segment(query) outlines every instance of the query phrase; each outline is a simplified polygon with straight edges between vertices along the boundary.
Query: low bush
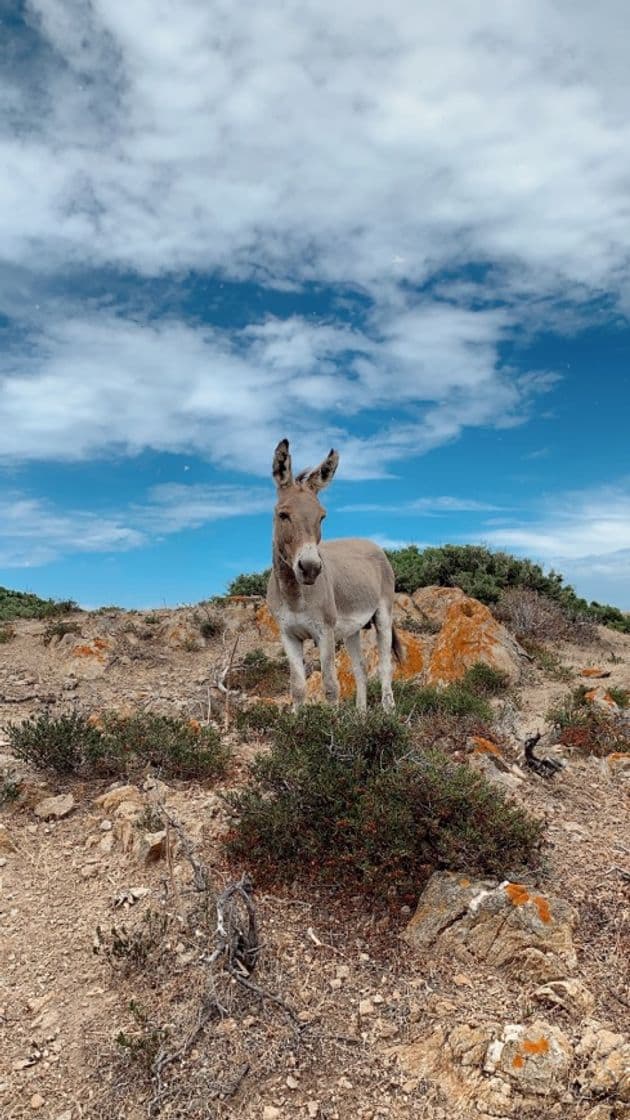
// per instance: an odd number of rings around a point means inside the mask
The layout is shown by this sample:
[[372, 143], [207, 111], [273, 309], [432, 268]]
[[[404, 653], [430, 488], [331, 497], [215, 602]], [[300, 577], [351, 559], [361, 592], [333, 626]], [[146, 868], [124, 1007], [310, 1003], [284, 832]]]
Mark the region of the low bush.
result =
[[528, 639], [538, 642], [551, 641], [569, 641], [579, 644], [588, 644], [597, 640], [596, 622], [584, 612], [573, 610], [549, 597], [529, 588], [513, 588], [502, 592], [494, 610], [496, 615], [516, 636], [519, 640]]
[[72, 600], [62, 600], [42, 599], [33, 593], [15, 591], [0, 586], [0, 620], [11, 620], [21, 618], [48, 618], [74, 612], [79, 610], [78, 604]]
[[337, 710], [313, 704], [295, 714], [281, 713], [273, 730], [271, 753], [257, 758], [252, 766], [253, 784], [231, 797], [238, 822], [227, 840], [232, 856], [256, 862], [264, 873], [289, 877], [314, 875], [338, 881], [343, 874], [368, 888], [382, 887], [384, 879], [403, 890], [416, 893], [433, 869], [445, 867], [503, 875], [535, 857], [541, 838], [541, 824], [511, 804], [490, 783], [464, 765], [455, 764], [439, 751], [415, 747], [409, 730], [397, 719], [377, 708], [362, 716], [352, 708]]
[[227, 594], [231, 596], [243, 595], [244, 596], [256, 595], [266, 597], [268, 580], [272, 569], [265, 569], [264, 571], [252, 573], [243, 573], [239, 575], [228, 585]]
[[613, 701], [617, 704], [619, 708], [626, 708], [630, 706], [630, 690], [620, 687], [610, 686], [608, 689], [608, 693]]
[[[435, 713], [456, 716], [473, 716], [488, 723], [492, 718], [492, 710], [487, 699], [488, 693], [482, 694], [470, 687], [466, 677], [443, 687], [432, 685], [421, 685], [414, 681], [393, 681], [393, 690], [397, 717], [411, 722], [423, 716]], [[380, 702], [380, 683], [373, 678], [368, 684], [368, 703], [374, 705]], [[479, 688], [478, 682], [474, 687]]]
[[100, 733], [84, 715], [74, 712], [56, 717], [45, 712], [37, 716], [33, 716], [20, 724], [11, 724], [6, 729], [11, 749], [15, 757], [42, 769], [51, 770], [63, 775], [76, 773], [82, 766], [90, 749], [96, 749], [100, 741]]
[[581, 685], [549, 711], [547, 717], [556, 730], [558, 741], [582, 754], [604, 757], [610, 753], [630, 751], [630, 727], [625, 717], [616, 712], [597, 707], [587, 699], [588, 690], [586, 686]]
[[247, 739], [251, 734], [258, 735], [264, 735], [271, 731], [276, 724], [281, 713], [280, 709], [274, 704], [259, 701], [246, 708], [241, 708], [236, 711], [235, 720], [235, 725], [238, 731]]
[[46, 713], [7, 728], [10, 745], [15, 756], [36, 766], [63, 774], [79, 773], [127, 777], [148, 765], [165, 777], [187, 779], [204, 779], [216, 777], [224, 772], [229, 758], [229, 751], [214, 728], [200, 726], [193, 721], [145, 713], [126, 718], [115, 713], [105, 714], [97, 725], [79, 713], [52, 717]]
[[7, 623], [0, 624], [0, 644], [7, 644], [15, 638], [15, 630], [13, 626]]
[[54, 621], [49, 622], [45, 628], [42, 639], [46, 646], [54, 639], [59, 640], [68, 634], [80, 634], [80, 626], [76, 621], [59, 619]]
[[284, 658], [271, 659], [260, 648], [247, 653], [240, 664], [233, 667], [229, 675], [229, 687], [241, 689], [247, 691], [256, 691], [268, 696], [282, 694], [288, 690], [289, 682], [289, 671], [288, 664]]

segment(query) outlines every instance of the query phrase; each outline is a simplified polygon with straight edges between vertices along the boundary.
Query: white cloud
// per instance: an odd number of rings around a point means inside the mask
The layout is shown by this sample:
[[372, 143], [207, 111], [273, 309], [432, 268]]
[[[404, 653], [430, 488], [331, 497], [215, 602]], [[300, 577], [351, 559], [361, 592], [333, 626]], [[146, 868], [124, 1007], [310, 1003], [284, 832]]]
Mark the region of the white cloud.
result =
[[471, 259], [499, 261], [518, 285], [540, 292], [562, 291], [567, 284], [616, 289], [628, 250], [625, 179], [630, 161], [625, 40], [627, 12], [620, 0], [607, 0], [596, 10], [584, 1], [519, 0], [481, 5], [458, 0], [437, 11], [434, 4], [399, 0], [386, 16], [376, 0], [340, 6], [330, 0], [305, 5], [274, 0], [247, 15], [221, 1], [181, 0], [176, 10], [165, 1], [31, 0], [27, 10], [50, 47], [41, 61], [36, 106], [30, 85], [12, 73], [3, 81], [3, 97], [12, 107], [13, 130], [4, 140], [0, 210], [3, 240], [12, 259], [41, 268], [71, 259], [129, 267], [147, 274], [196, 267], [295, 281], [303, 277], [394, 289], [402, 277], [418, 281], [445, 264]]
[[583, 596], [606, 600], [630, 611], [630, 484], [625, 481], [618, 484], [555, 496], [548, 499], [538, 517], [524, 524], [509, 525], [487, 531], [483, 534], [485, 542], [494, 546], [523, 553], [563, 573], [569, 582], [574, 581]]
[[[7, 306], [22, 317], [31, 334], [6, 369], [0, 416], [0, 453], [5, 461], [80, 458], [146, 448], [195, 451], [223, 465], [266, 473], [270, 446], [287, 431], [308, 463], [334, 441], [343, 443], [345, 477], [385, 476], [396, 462], [456, 438], [465, 426], [514, 424], [526, 415], [525, 397], [550, 386], [548, 371], [526, 384], [500, 365], [500, 345], [517, 322], [547, 322], [556, 296], [569, 304], [604, 292], [629, 304], [627, 192], [630, 157], [625, 4], [608, 0], [596, 8], [582, 0], [455, 1], [447, 5], [400, 0], [386, 13], [376, 0], [349, 3], [272, 0], [246, 12], [221, 0], [92, 0], [29, 0], [26, 16], [43, 41], [0, 76], [4, 126], [0, 139], [0, 227]], [[93, 305], [26, 307], [30, 275], [54, 279], [72, 269], [104, 268], [126, 270], [145, 278], [196, 270], [287, 288], [309, 281], [359, 289], [374, 308], [363, 331], [295, 318], [249, 326], [229, 335], [141, 314], [134, 321]], [[377, 412], [391, 417], [358, 436], [353, 419]], [[491, 271], [479, 283], [460, 271], [469, 262], [491, 262]], [[433, 295], [412, 296], [413, 286], [445, 272]]]
[[[386, 336], [375, 322], [362, 331], [294, 318], [269, 320], [236, 333], [188, 325], [168, 318], [154, 322], [102, 312], [44, 322], [27, 350], [8, 356], [0, 401], [0, 459], [7, 463], [32, 459], [78, 460], [114, 452], [130, 455], [145, 449], [199, 453], [220, 465], [267, 475], [274, 443], [287, 433], [294, 439], [298, 462], [318, 461], [333, 443], [342, 446], [344, 478], [385, 475], [390, 464], [455, 438], [466, 425], [515, 423], [526, 416], [529, 398], [548, 385], [497, 371], [497, 346], [502, 324], [501, 315], [428, 304], [389, 318]], [[389, 416], [392, 403], [413, 409], [403, 422], [393, 420], [364, 437], [352, 432], [352, 419], [380, 409]], [[425, 339], [425, 351], [403, 342], [408, 336]]]
[[148, 493], [146, 503], [133, 505], [121, 510], [100, 514], [83, 509], [60, 510], [52, 503], [14, 492], [0, 501], [0, 520], [3, 528], [0, 546], [0, 566], [7, 568], [42, 566], [64, 555], [83, 552], [94, 553], [118, 552], [141, 547], [157, 537], [200, 527], [208, 522], [270, 511], [273, 503], [272, 490], [250, 489], [233, 486], [184, 485], [172, 483], [152, 487]]
[[408, 501], [400, 504], [372, 503], [362, 503], [350, 504], [339, 507], [338, 512], [347, 513], [381, 512], [393, 515], [410, 515], [419, 514], [425, 516], [430, 516], [462, 512], [484, 512], [499, 511], [502, 507], [473, 499], [444, 495], [433, 497], [425, 497]]

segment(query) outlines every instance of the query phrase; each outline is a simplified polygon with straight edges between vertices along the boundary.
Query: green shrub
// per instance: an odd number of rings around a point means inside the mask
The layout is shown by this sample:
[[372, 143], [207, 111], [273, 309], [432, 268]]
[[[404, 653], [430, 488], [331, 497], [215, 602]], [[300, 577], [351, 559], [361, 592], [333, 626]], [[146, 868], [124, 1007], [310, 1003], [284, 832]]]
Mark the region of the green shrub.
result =
[[13, 626], [7, 623], [0, 625], [0, 644], [7, 644], [15, 638], [15, 630]]
[[630, 751], [630, 727], [625, 717], [616, 712], [596, 707], [587, 699], [588, 687], [581, 685], [548, 711], [547, 719], [554, 725], [559, 742], [582, 754], [604, 757], [610, 753]]
[[465, 765], [453, 763], [440, 751], [415, 748], [409, 730], [391, 715], [377, 708], [362, 716], [351, 708], [337, 710], [313, 704], [294, 714], [282, 713], [274, 729], [271, 752], [254, 760], [252, 785], [231, 797], [239, 821], [227, 841], [232, 856], [257, 862], [264, 873], [288, 877], [317, 875], [336, 880], [348, 876], [368, 887], [383, 887], [384, 880], [416, 893], [433, 869], [441, 866], [502, 875], [534, 857], [541, 838], [541, 824], [511, 804], [497, 789]]
[[567, 682], [571, 680], [573, 675], [572, 670], [562, 663], [557, 653], [540, 643], [528, 638], [520, 638], [521, 645], [538, 666], [541, 669], [554, 679]]
[[479, 696], [496, 696], [506, 691], [509, 686], [509, 678], [508, 674], [483, 662], [478, 661], [465, 673], [461, 680], [462, 687]]
[[[399, 680], [393, 682], [396, 715], [411, 722], [423, 716], [435, 713], [457, 716], [473, 716], [488, 723], [492, 718], [492, 710], [485, 695], [480, 695], [469, 686], [464, 678], [443, 687], [432, 685], [421, 685], [414, 681]], [[373, 705], [380, 703], [380, 684], [375, 678], [368, 681], [368, 704]]]
[[227, 594], [230, 595], [242, 595], [247, 596], [252, 595], [265, 596], [267, 591], [267, 586], [271, 569], [267, 569], [257, 573], [243, 573], [238, 576], [229, 584]]
[[80, 609], [73, 600], [61, 600], [43, 599], [31, 593], [14, 591], [0, 586], [0, 620], [11, 620], [19, 618], [44, 618], [71, 613]]
[[98, 743], [91, 743], [85, 758], [99, 772], [113, 774], [129, 774], [141, 767], [149, 765], [165, 777], [183, 779], [204, 779], [216, 777], [224, 773], [230, 754], [215, 728], [205, 727], [184, 719], [141, 712], [129, 717], [107, 712], [103, 717]]
[[276, 724], [280, 714], [280, 709], [274, 704], [259, 701], [248, 707], [238, 709], [235, 718], [236, 728], [246, 737], [251, 733], [260, 735], [268, 733]]
[[10, 725], [7, 730], [11, 747], [15, 756], [36, 766], [63, 774], [79, 773], [126, 777], [150, 765], [166, 778], [203, 779], [217, 777], [225, 771], [230, 752], [214, 728], [202, 727], [188, 720], [145, 713], [126, 718], [115, 713], [106, 713], [98, 725], [94, 725], [83, 715], [73, 713], [53, 718], [45, 713], [20, 724]]
[[[495, 605], [506, 590], [518, 588], [528, 589], [558, 604], [567, 611], [574, 630], [580, 631], [582, 617], [630, 634], [630, 617], [614, 607], [584, 600], [578, 596], [572, 587], [564, 584], [564, 576], [552, 570], [546, 574], [542, 567], [528, 559], [476, 545], [449, 545], [420, 549], [413, 543], [400, 549], [386, 551], [396, 577], [396, 590], [410, 594], [424, 586], [457, 586], [469, 595], [489, 605]], [[265, 595], [270, 568], [262, 572], [239, 575], [229, 586], [228, 594]]]
[[47, 646], [54, 639], [60, 639], [69, 634], [80, 634], [80, 629], [79, 624], [75, 621], [68, 621], [59, 619], [48, 623], [44, 631], [42, 639]]
[[16, 757], [37, 767], [61, 774], [72, 774], [79, 771], [90, 749], [95, 748], [100, 740], [100, 733], [88, 721], [87, 717], [76, 712], [56, 717], [51, 717], [47, 711], [39, 715], [31, 717], [22, 723], [9, 725], [6, 729], [11, 749]]
[[229, 676], [229, 687], [242, 689], [246, 691], [258, 691], [265, 695], [278, 695], [287, 691], [289, 682], [289, 669], [285, 658], [272, 659], [267, 656], [262, 649], [258, 648], [246, 654], [239, 665], [234, 666]]
[[622, 709], [630, 706], [630, 690], [620, 687], [612, 686], [608, 688], [608, 692], [613, 701]]
[[0, 808], [15, 801], [20, 797], [22, 786], [22, 781], [11, 770], [7, 770], [0, 775]]

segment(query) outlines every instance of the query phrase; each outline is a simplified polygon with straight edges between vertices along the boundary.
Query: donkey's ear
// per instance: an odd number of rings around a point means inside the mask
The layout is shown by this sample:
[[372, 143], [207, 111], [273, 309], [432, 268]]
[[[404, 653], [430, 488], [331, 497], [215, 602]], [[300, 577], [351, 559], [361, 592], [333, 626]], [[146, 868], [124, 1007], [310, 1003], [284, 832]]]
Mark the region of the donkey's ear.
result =
[[339, 461], [339, 453], [332, 448], [328, 455], [318, 467], [312, 469], [302, 473], [298, 478], [301, 483], [316, 493], [325, 488], [332, 480], [337, 468]]
[[293, 482], [291, 463], [291, 457], [289, 451], [289, 443], [287, 439], [283, 439], [277, 445], [274, 455], [272, 472], [274, 480], [278, 489], [282, 489], [290, 486]]

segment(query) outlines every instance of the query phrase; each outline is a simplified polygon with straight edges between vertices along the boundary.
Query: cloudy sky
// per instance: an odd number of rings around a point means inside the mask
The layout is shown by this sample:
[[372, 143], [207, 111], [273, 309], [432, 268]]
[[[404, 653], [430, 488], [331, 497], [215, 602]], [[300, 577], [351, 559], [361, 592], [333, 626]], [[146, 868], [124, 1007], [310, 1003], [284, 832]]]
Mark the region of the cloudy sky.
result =
[[156, 605], [192, 601], [220, 591], [236, 573], [268, 564], [271, 504], [270, 459], [278, 438], [290, 437], [297, 466], [311, 465], [335, 445], [342, 457], [328, 498], [328, 535], [368, 535], [386, 544], [482, 541], [556, 566], [586, 595], [630, 609], [630, 26], [625, 0], [454, 0], [442, 5], [427, 1], [273, 0], [245, 7], [223, 0], [0, 0], [0, 583], [91, 604]]

